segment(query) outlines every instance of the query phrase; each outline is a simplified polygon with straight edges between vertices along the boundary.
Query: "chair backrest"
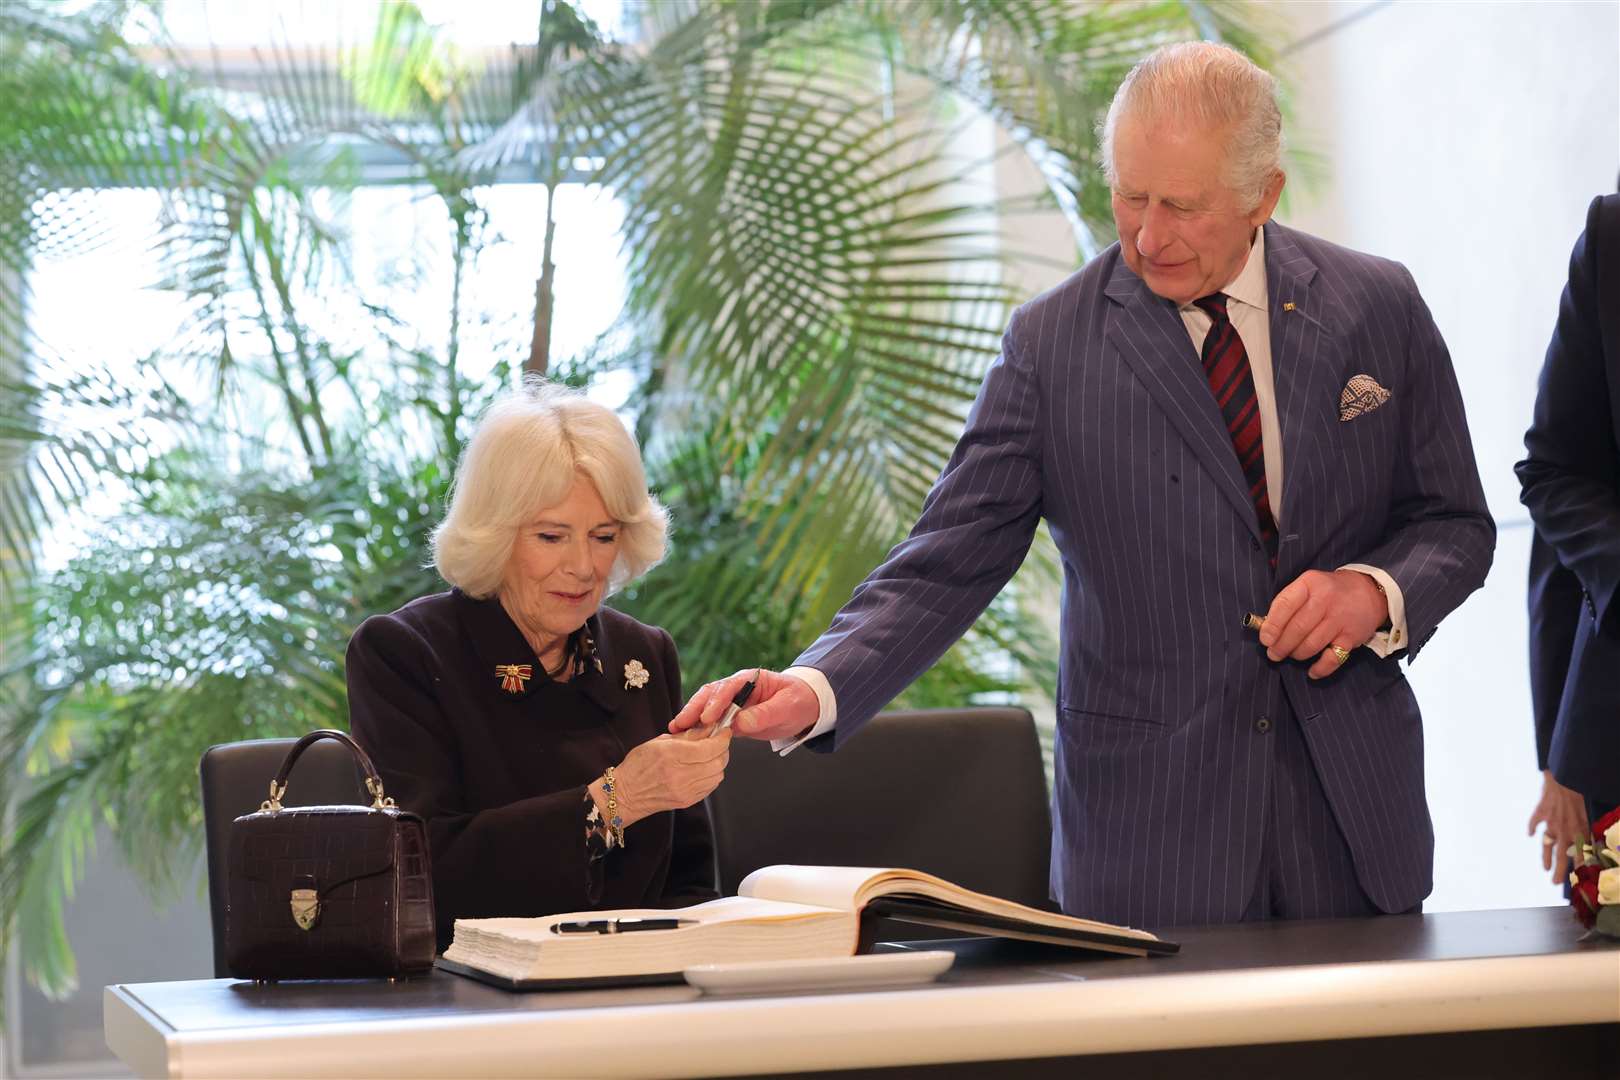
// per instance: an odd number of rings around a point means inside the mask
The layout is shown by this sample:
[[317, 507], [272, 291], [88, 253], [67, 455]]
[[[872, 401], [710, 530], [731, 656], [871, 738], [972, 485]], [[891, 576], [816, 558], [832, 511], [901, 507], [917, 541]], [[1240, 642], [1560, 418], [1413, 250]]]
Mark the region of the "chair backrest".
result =
[[708, 799], [715, 830], [721, 893], [730, 896], [749, 871], [773, 863], [903, 867], [928, 872], [981, 892], [1048, 909], [1051, 818], [1038, 736], [1031, 714], [1022, 708], [963, 708], [881, 713], [835, 754], [800, 749], [781, 759], [765, 742], [736, 738], [725, 780]]
[[[199, 769], [204, 819], [215, 978], [228, 977], [224, 949], [227, 861], [230, 826], [236, 817], [255, 811], [268, 796], [269, 784], [297, 739], [285, 738], [247, 741], [212, 746], [202, 754]], [[349, 749], [335, 740], [312, 743], [301, 755], [288, 780], [283, 806], [337, 805], [369, 802], [361, 774]]]

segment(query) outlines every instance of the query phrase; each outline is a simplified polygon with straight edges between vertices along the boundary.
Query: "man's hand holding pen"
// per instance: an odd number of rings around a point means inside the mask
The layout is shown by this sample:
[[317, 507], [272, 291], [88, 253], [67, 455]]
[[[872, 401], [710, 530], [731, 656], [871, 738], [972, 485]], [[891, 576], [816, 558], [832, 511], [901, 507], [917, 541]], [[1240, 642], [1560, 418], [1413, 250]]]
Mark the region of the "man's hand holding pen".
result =
[[814, 726], [820, 714], [820, 704], [813, 689], [800, 678], [765, 669], [745, 669], [727, 678], [700, 687], [669, 725], [671, 732], [678, 733], [700, 726], [712, 729], [720, 723], [745, 685], [753, 680], [755, 688], [735, 714], [732, 729], [736, 734], [759, 739], [792, 738]]
[[760, 672], [756, 669], [755, 676], [745, 683], [733, 696], [729, 705], [725, 708], [719, 721], [708, 729], [707, 739], [725, 731], [729, 730], [736, 716], [747, 703], [757, 684]]
[[1259, 639], [1271, 660], [1315, 660], [1307, 674], [1315, 680], [1332, 674], [1348, 660], [1351, 651], [1369, 641], [1389, 617], [1387, 597], [1370, 576], [1355, 570], [1321, 571], [1307, 571], [1276, 595], [1264, 617], [1251, 614], [1244, 618], [1244, 625], [1259, 632]]

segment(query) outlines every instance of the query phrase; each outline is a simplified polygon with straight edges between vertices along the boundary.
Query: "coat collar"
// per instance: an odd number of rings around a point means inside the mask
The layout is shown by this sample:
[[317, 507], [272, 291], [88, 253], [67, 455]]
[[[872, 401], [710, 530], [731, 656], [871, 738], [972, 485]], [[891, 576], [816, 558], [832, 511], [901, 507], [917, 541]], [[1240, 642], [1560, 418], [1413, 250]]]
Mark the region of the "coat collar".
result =
[[[526, 700], [537, 688], [551, 682], [530, 646], [496, 597], [478, 600], [457, 589], [453, 591], [462, 624], [471, 643], [477, 669], [473, 674], [474, 685], [486, 685], [492, 697], [509, 702]], [[618, 711], [623, 703], [623, 693], [612, 680], [614, 647], [598, 613], [588, 618], [582, 628], [591, 641], [594, 655], [587, 661], [584, 672], [568, 683], [610, 714]]]
[[1248, 256], [1237, 277], [1222, 290], [1229, 298], [1262, 311], [1269, 311], [1269, 286], [1266, 262], [1267, 241], [1265, 227], [1257, 230]]

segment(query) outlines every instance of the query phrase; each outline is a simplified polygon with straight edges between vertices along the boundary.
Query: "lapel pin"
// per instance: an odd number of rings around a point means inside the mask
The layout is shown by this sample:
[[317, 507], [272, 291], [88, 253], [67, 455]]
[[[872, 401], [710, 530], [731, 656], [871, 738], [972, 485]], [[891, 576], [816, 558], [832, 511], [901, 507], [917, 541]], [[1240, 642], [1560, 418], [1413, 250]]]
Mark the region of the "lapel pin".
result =
[[526, 681], [532, 677], [532, 665], [526, 664], [503, 664], [496, 666], [495, 671], [496, 676], [502, 679], [501, 689], [509, 693], [515, 694], [523, 692], [526, 687]]
[[1296, 306], [1294, 302], [1285, 302], [1282, 309], [1286, 312], [1294, 311]]
[[650, 675], [648, 671], [639, 660], [632, 659], [624, 666], [625, 689], [639, 689], [645, 685], [649, 679]]

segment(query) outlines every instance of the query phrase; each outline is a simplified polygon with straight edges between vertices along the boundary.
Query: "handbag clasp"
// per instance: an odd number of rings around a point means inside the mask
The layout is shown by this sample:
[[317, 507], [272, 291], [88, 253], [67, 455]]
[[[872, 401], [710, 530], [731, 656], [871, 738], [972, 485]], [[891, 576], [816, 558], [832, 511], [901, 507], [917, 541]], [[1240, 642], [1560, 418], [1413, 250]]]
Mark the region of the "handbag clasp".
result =
[[318, 919], [320, 912], [320, 903], [317, 891], [312, 888], [296, 888], [291, 891], [290, 900], [291, 912], [294, 920], [300, 928], [306, 931], [310, 930]]

